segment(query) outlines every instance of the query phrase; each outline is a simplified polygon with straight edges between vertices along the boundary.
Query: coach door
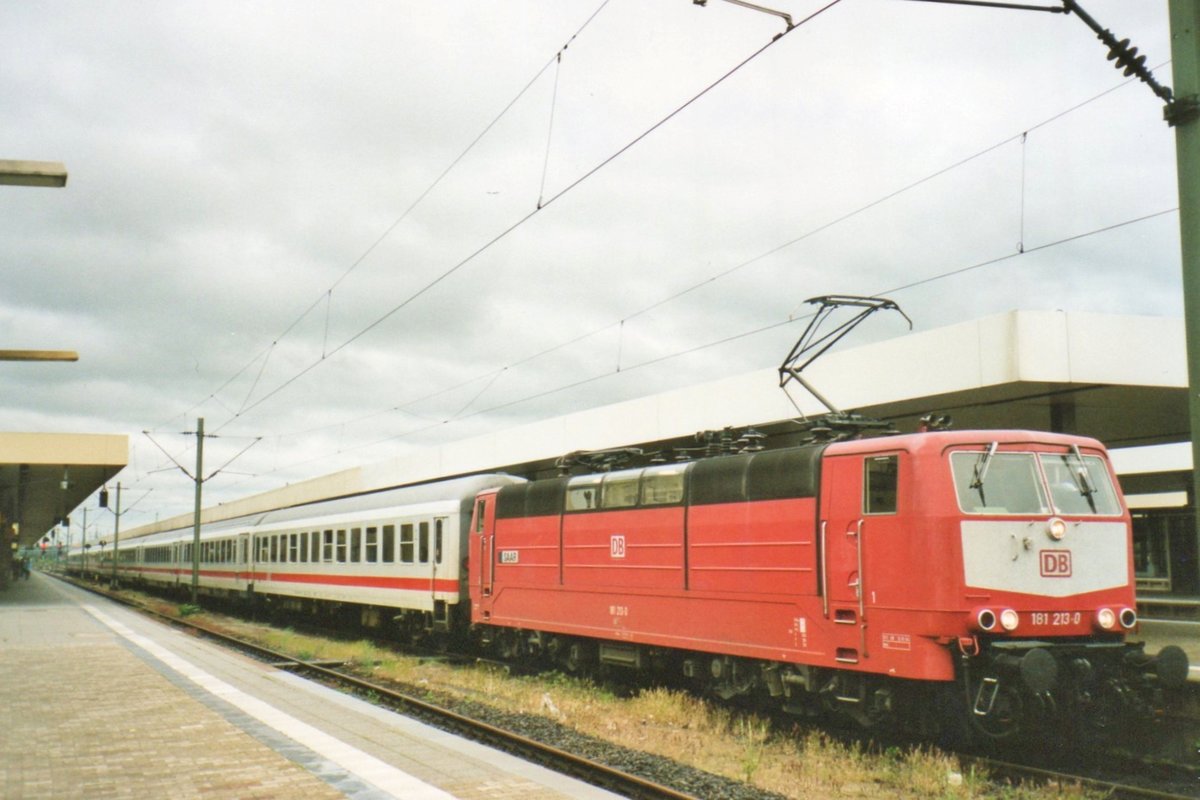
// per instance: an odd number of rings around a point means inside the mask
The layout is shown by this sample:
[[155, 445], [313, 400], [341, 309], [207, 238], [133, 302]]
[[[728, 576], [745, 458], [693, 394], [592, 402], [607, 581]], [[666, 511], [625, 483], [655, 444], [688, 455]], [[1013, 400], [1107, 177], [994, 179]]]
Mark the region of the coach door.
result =
[[235, 580], [240, 584], [249, 581], [251, 576], [249, 563], [250, 543], [250, 533], [240, 533], [237, 538], [236, 551], [234, 555], [235, 559]]
[[445, 539], [448, 517], [437, 517], [433, 519], [432, 546], [429, 556], [430, 572], [430, 588], [434, 622], [435, 628], [441, 629], [448, 625], [448, 607], [445, 600], [439, 600], [437, 596], [438, 592], [439, 571], [443, 570]]
[[895, 522], [900, 453], [878, 453], [826, 457], [822, 468], [821, 521], [819, 530], [821, 551], [820, 566], [824, 614], [833, 624], [837, 662], [856, 663], [869, 657], [868, 634], [871, 606], [874, 602], [870, 584], [872, 558], [881, 548], [872, 545], [873, 538], [889, 533]]

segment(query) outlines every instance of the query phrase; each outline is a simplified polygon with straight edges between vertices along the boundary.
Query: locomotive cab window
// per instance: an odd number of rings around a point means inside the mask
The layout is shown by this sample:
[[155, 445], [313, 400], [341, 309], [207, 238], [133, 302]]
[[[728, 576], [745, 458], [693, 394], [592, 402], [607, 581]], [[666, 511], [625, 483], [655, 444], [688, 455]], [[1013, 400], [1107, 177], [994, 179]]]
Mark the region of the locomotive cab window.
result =
[[1095, 456], [1081, 456], [1076, 451], [1064, 454], [1041, 453], [1039, 458], [1049, 486], [1052, 503], [1058, 513], [1068, 515], [1115, 515], [1121, 512], [1113, 486], [1103, 460]]
[[952, 471], [960, 509], [967, 513], [992, 514], [1048, 514], [1050, 507], [1033, 453], [995, 452], [995, 447], [980, 451], [956, 451], [951, 454]]
[[897, 512], [899, 460], [897, 455], [868, 457], [864, 463], [864, 514], [893, 514]]

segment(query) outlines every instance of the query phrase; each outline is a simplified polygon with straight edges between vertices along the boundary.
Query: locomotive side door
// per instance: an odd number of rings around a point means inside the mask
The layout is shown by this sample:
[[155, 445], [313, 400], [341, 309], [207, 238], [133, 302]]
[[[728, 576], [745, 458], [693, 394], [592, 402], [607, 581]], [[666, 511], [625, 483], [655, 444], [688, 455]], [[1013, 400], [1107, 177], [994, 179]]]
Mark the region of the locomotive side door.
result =
[[822, 469], [820, 540], [820, 583], [824, 595], [823, 608], [826, 617], [833, 623], [836, 660], [843, 663], [855, 663], [870, 657], [867, 633], [873, 596], [869, 587], [870, 556], [878, 550], [870, 544], [872, 538], [891, 527], [896, 512], [897, 486], [900, 457], [896, 452], [826, 456]]
[[474, 514], [472, 536], [475, 546], [470, 556], [478, 570], [480, 592], [483, 598], [490, 598], [492, 593], [495, 569], [494, 556], [494, 517], [495, 493], [480, 494], [476, 501]]

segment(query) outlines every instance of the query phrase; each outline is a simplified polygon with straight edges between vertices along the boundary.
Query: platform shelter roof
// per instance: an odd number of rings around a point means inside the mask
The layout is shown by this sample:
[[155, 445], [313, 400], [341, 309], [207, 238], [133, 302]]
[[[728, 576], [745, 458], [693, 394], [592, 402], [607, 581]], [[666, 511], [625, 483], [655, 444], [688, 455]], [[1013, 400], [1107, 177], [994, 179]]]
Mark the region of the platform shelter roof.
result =
[[[1055, 311], [1015, 311], [830, 352], [803, 374], [838, 408], [888, 420], [902, 431], [916, 430], [922, 415], [951, 415], [956, 428], [1018, 428], [1079, 433], [1099, 438], [1112, 448], [1180, 442], [1188, 438], [1186, 367], [1183, 324], [1181, 319]], [[555, 474], [555, 460], [572, 451], [638, 446], [649, 449], [694, 446], [697, 431], [753, 428], [766, 435], [768, 448], [799, 442], [798, 415], [820, 415], [825, 408], [797, 386], [789, 398], [780, 387], [776, 368], [754, 371], [536, 422], [426, 449], [393, 459], [324, 476], [206, 510], [205, 519], [216, 519], [390, 487], [485, 471], [504, 471], [528, 477]], [[147, 533], [180, 522], [177, 518], [140, 530]]]
[[0, 432], [0, 516], [6, 533], [13, 522], [18, 526], [16, 540], [21, 547], [34, 545], [89, 496], [118, 473], [128, 462], [129, 443], [126, 435], [10, 432]]

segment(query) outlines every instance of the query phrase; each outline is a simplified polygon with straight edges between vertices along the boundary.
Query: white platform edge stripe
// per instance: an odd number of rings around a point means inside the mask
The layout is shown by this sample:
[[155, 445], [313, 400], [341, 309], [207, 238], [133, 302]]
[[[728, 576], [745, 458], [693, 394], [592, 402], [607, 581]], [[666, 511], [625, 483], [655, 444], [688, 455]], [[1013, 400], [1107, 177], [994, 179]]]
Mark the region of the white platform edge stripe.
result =
[[119, 635], [135, 644], [206, 691], [233, 705], [263, 723], [340, 766], [361, 779], [394, 796], [406, 800], [455, 800], [454, 796], [347, 744], [226, 683], [129, 628], [92, 606], [84, 605], [84, 610]]

